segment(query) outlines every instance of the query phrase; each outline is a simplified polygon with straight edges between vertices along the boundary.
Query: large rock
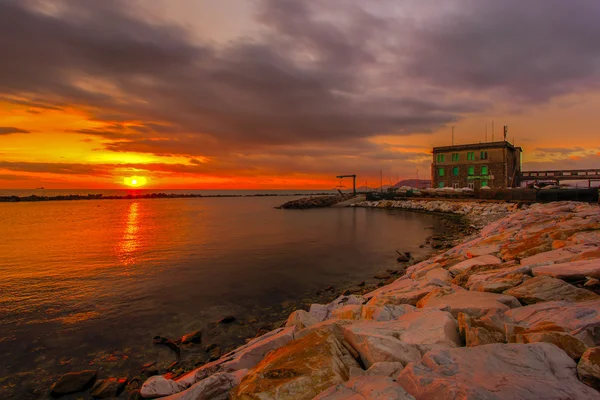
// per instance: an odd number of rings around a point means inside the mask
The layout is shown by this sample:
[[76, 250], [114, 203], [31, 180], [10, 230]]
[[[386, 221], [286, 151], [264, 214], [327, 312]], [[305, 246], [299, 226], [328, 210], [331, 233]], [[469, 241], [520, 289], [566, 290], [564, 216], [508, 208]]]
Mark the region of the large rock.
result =
[[125, 388], [127, 382], [127, 378], [123, 378], [119, 379], [115, 378], [110, 378], [97, 381], [92, 390], [90, 394], [94, 398], [100, 399], [117, 397]]
[[469, 277], [464, 287], [470, 290], [481, 291], [494, 291], [492, 290], [483, 290], [487, 287], [492, 289], [495, 285], [501, 284], [516, 283], [512, 286], [515, 286], [521, 283], [527, 278], [528, 280], [531, 269], [529, 266], [525, 266], [505, 264], [505, 267], [487, 271], [479, 271]]
[[[589, 347], [600, 346], [600, 300], [593, 300], [591, 301], [574, 303], [561, 301], [538, 303], [524, 307], [516, 308], [506, 311], [503, 314], [507, 331], [507, 340], [511, 341], [511, 332], [507, 329], [516, 326], [521, 328], [521, 332], [524, 330], [540, 329], [544, 326], [552, 327], [553, 332], [557, 330], [555, 327], [560, 327], [561, 330], [575, 337]], [[512, 332], [512, 337], [516, 333], [520, 332]]]
[[581, 340], [566, 332], [561, 328], [552, 323], [543, 323], [522, 331], [518, 329], [515, 332], [515, 343], [534, 343], [538, 342], [551, 343], [562, 349], [566, 353], [575, 360], [578, 360], [583, 354], [586, 351], [587, 347]]
[[407, 304], [397, 305], [389, 305], [379, 306], [371, 305], [367, 304], [362, 307], [361, 319], [365, 320], [386, 321], [392, 320], [404, 315], [409, 312], [413, 312], [417, 309], [415, 307]]
[[57, 397], [82, 391], [92, 386], [97, 376], [97, 371], [93, 370], [85, 370], [78, 372], [72, 372], [62, 375], [57, 382], [53, 384], [50, 390], [50, 396]]
[[502, 260], [492, 255], [488, 254], [466, 260], [459, 263], [449, 268], [449, 272], [453, 274], [453, 275], [457, 275], [465, 271], [474, 266], [483, 265], [497, 265], [502, 264]]
[[528, 280], [518, 286], [510, 289], [503, 293], [515, 297], [523, 304], [532, 304], [540, 302], [556, 301], [565, 300], [563, 301], [575, 302], [598, 299], [600, 298], [597, 294], [585, 289], [578, 288], [562, 280], [547, 276], [538, 276]]
[[517, 299], [511, 296], [486, 292], [478, 292], [462, 290], [456, 290], [452, 288], [440, 288], [434, 290], [417, 303], [417, 308], [426, 308], [449, 309], [453, 316], [457, 317], [459, 312], [474, 316], [480, 316], [486, 313], [491, 309], [507, 310], [513, 308], [522, 306]]
[[361, 305], [355, 304], [353, 305], [347, 305], [340, 308], [336, 309], [331, 312], [331, 318], [336, 319], [340, 319], [357, 320], [361, 319], [362, 310], [363, 306]]
[[312, 304], [309, 310], [310, 314], [319, 321], [323, 321], [330, 318], [333, 311], [339, 308], [349, 305], [360, 305], [365, 302], [365, 298], [358, 296], [354, 295], [344, 296], [344, 295], [339, 297], [330, 303], [325, 305], [319, 304]]
[[247, 370], [241, 370], [234, 373], [225, 373], [223, 372], [212, 375], [196, 383], [189, 388], [183, 391], [168, 397], [161, 399], [164, 400], [225, 400], [229, 399], [229, 393], [231, 389], [238, 385], [247, 372]]
[[550, 251], [540, 253], [520, 260], [520, 265], [527, 265], [532, 267], [569, 262], [576, 259], [580, 255], [597, 249], [596, 245], [585, 244], [566, 247], [564, 247]]
[[[484, 318], [475, 318], [463, 313], [459, 313], [458, 318], [459, 332], [464, 339], [467, 347], [471, 347], [495, 343], [502, 343], [506, 342], [505, 332], [503, 328], [498, 327], [497, 324], [490, 323]], [[497, 310], [491, 310], [495, 312]]]
[[161, 375], [157, 375], [149, 378], [148, 380], [144, 382], [140, 391], [142, 397], [147, 398], [151, 398], [162, 397], [174, 394], [181, 391], [186, 387], [173, 380], [168, 379]]
[[398, 384], [388, 377], [368, 376], [370, 377], [361, 377], [350, 380], [344, 384], [337, 385], [330, 388], [318, 395], [314, 400], [359, 400], [363, 399], [376, 400], [414, 400], [414, 397], [409, 394]]
[[349, 377], [349, 369], [360, 366], [334, 334], [321, 330], [312, 333], [281, 348], [270, 353], [244, 378], [240, 384], [232, 393], [232, 399], [259, 399], [263, 400], [272, 399], [283, 400], [292, 399], [296, 400], [311, 399], [329, 387], [347, 381]]
[[425, 281], [421, 281], [410, 279], [400, 279], [391, 284], [369, 293], [364, 296], [369, 299], [367, 304], [379, 306], [388, 305], [401, 305], [403, 304], [416, 305], [419, 300], [427, 295], [429, 292], [438, 287], [446, 287], [450, 285], [443, 281], [437, 280]]
[[576, 261], [571, 262], [537, 267], [533, 268], [532, 272], [534, 276], [542, 275], [546, 275], [569, 281], [574, 281], [585, 280], [586, 277], [596, 278], [600, 278], [600, 258], [595, 259]]
[[395, 378], [398, 374], [404, 367], [403, 363], [397, 362], [376, 362], [371, 365], [366, 371], [361, 368], [352, 368], [350, 371], [350, 377], [354, 378], [362, 376], [372, 376], [393, 377]]
[[575, 362], [556, 346], [546, 343], [526, 344], [492, 344], [474, 347], [435, 350], [426, 354], [420, 362], [411, 363], [400, 372], [396, 381], [418, 400], [455, 399], [471, 399], [502, 400], [506, 399], [583, 400], [600, 399], [600, 393], [580, 382], [575, 373]]
[[309, 327], [316, 324], [320, 321], [311, 314], [306, 311], [302, 310], [297, 310], [292, 312], [288, 318], [285, 325], [287, 327], [295, 326], [299, 330]]
[[419, 360], [424, 352], [432, 348], [443, 347], [455, 347], [460, 346], [462, 342], [459, 335], [457, 321], [447, 312], [435, 310], [422, 310], [405, 314], [395, 320], [380, 322], [369, 321], [355, 323], [343, 326], [345, 340], [357, 351], [363, 364], [367, 368], [378, 362], [400, 362], [405, 365], [410, 362]]
[[578, 375], [581, 381], [594, 388], [600, 391], [600, 347], [595, 347], [587, 350], [583, 355], [578, 363], [577, 370]]

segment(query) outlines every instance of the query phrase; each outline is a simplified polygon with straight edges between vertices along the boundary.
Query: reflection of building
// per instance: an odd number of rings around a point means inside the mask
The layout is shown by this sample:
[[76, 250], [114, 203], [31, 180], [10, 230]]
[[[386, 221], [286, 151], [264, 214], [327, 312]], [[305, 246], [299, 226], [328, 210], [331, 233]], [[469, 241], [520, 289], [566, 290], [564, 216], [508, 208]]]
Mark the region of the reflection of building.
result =
[[441, 188], [446, 187], [461, 188], [468, 187], [476, 189], [486, 186], [493, 188], [518, 187], [521, 168], [521, 158], [522, 148], [514, 146], [507, 141], [437, 147], [433, 148], [432, 181], [433, 188]]

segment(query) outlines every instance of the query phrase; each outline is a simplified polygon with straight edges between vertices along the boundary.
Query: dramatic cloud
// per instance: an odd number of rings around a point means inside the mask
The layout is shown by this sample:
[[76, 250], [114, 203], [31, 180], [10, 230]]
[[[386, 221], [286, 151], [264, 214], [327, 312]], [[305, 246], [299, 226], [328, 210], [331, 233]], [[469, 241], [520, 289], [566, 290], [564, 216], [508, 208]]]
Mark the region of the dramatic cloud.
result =
[[[432, 132], [472, 114], [489, 110], [497, 100], [518, 104], [542, 104], [557, 96], [597, 87], [600, 80], [600, 23], [600, 3], [594, 0], [503, 0], [453, 0], [434, 6], [419, 2], [376, 0], [368, 2], [356, 0], [258, 0], [253, 23], [260, 27], [254, 34], [226, 43], [200, 40], [186, 28], [161, 19], [131, 2], [112, 0], [57, 0], [51, 3], [40, 0], [0, 1], [0, 101], [27, 108], [32, 115], [75, 109], [89, 117], [89, 126], [65, 129], [118, 154], [131, 152], [190, 158], [190, 165], [158, 164], [152, 166], [161, 172], [238, 174], [287, 173], [324, 173], [361, 166], [369, 170], [397, 161], [407, 168], [427, 165], [428, 151], [422, 147], [412, 151], [381, 143], [381, 137], [401, 137]], [[115, 166], [11, 164], [3, 163], [0, 168], [27, 171], [108, 175]], [[573, 151], [539, 148], [539, 152], [572, 155]], [[0, 135], [27, 131], [0, 127]]]
[[29, 131], [13, 127], [1, 127], [0, 125], [0, 135], [5, 135], [19, 133], [29, 133]]

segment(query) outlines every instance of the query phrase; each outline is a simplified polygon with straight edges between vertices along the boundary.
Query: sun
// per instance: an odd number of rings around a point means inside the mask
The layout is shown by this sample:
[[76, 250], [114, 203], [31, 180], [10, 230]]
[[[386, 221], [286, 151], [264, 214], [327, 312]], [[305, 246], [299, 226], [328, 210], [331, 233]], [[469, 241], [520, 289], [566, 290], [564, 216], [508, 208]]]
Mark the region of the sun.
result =
[[124, 183], [126, 186], [133, 187], [139, 187], [144, 186], [147, 182], [147, 177], [133, 176], [131, 177], [125, 177], [124, 179]]

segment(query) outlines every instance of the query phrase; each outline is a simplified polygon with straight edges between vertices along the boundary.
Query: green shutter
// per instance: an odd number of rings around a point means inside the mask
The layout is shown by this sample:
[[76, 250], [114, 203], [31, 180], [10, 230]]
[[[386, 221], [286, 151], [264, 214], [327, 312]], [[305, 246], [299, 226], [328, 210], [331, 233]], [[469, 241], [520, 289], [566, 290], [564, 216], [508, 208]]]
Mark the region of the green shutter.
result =
[[486, 180], [482, 180], [481, 183], [481, 187], [488, 186], [488, 181]]
[[481, 169], [481, 175], [488, 175], [488, 166], [482, 166]]
[[444, 182], [439, 182], [438, 184], [438, 188], [444, 188]]
[[453, 170], [453, 174], [454, 176], [458, 176], [459, 174], [459, 167], [454, 167]]
[[474, 156], [474, 152], [468, 152], [467, 155], [467, 160], [472, 161], [475, 159]]
[[452, 161], [456, 162], [459, 161], [459, 153], [453, 153], [452, 156]]
[[469, 175], [473, 176], [474, 174], [474, 166], [469, 166], [468, 169], [468, 175]]
[[440, 177], [444, 176], [444, 168], [439, 168], [438, 172]]

